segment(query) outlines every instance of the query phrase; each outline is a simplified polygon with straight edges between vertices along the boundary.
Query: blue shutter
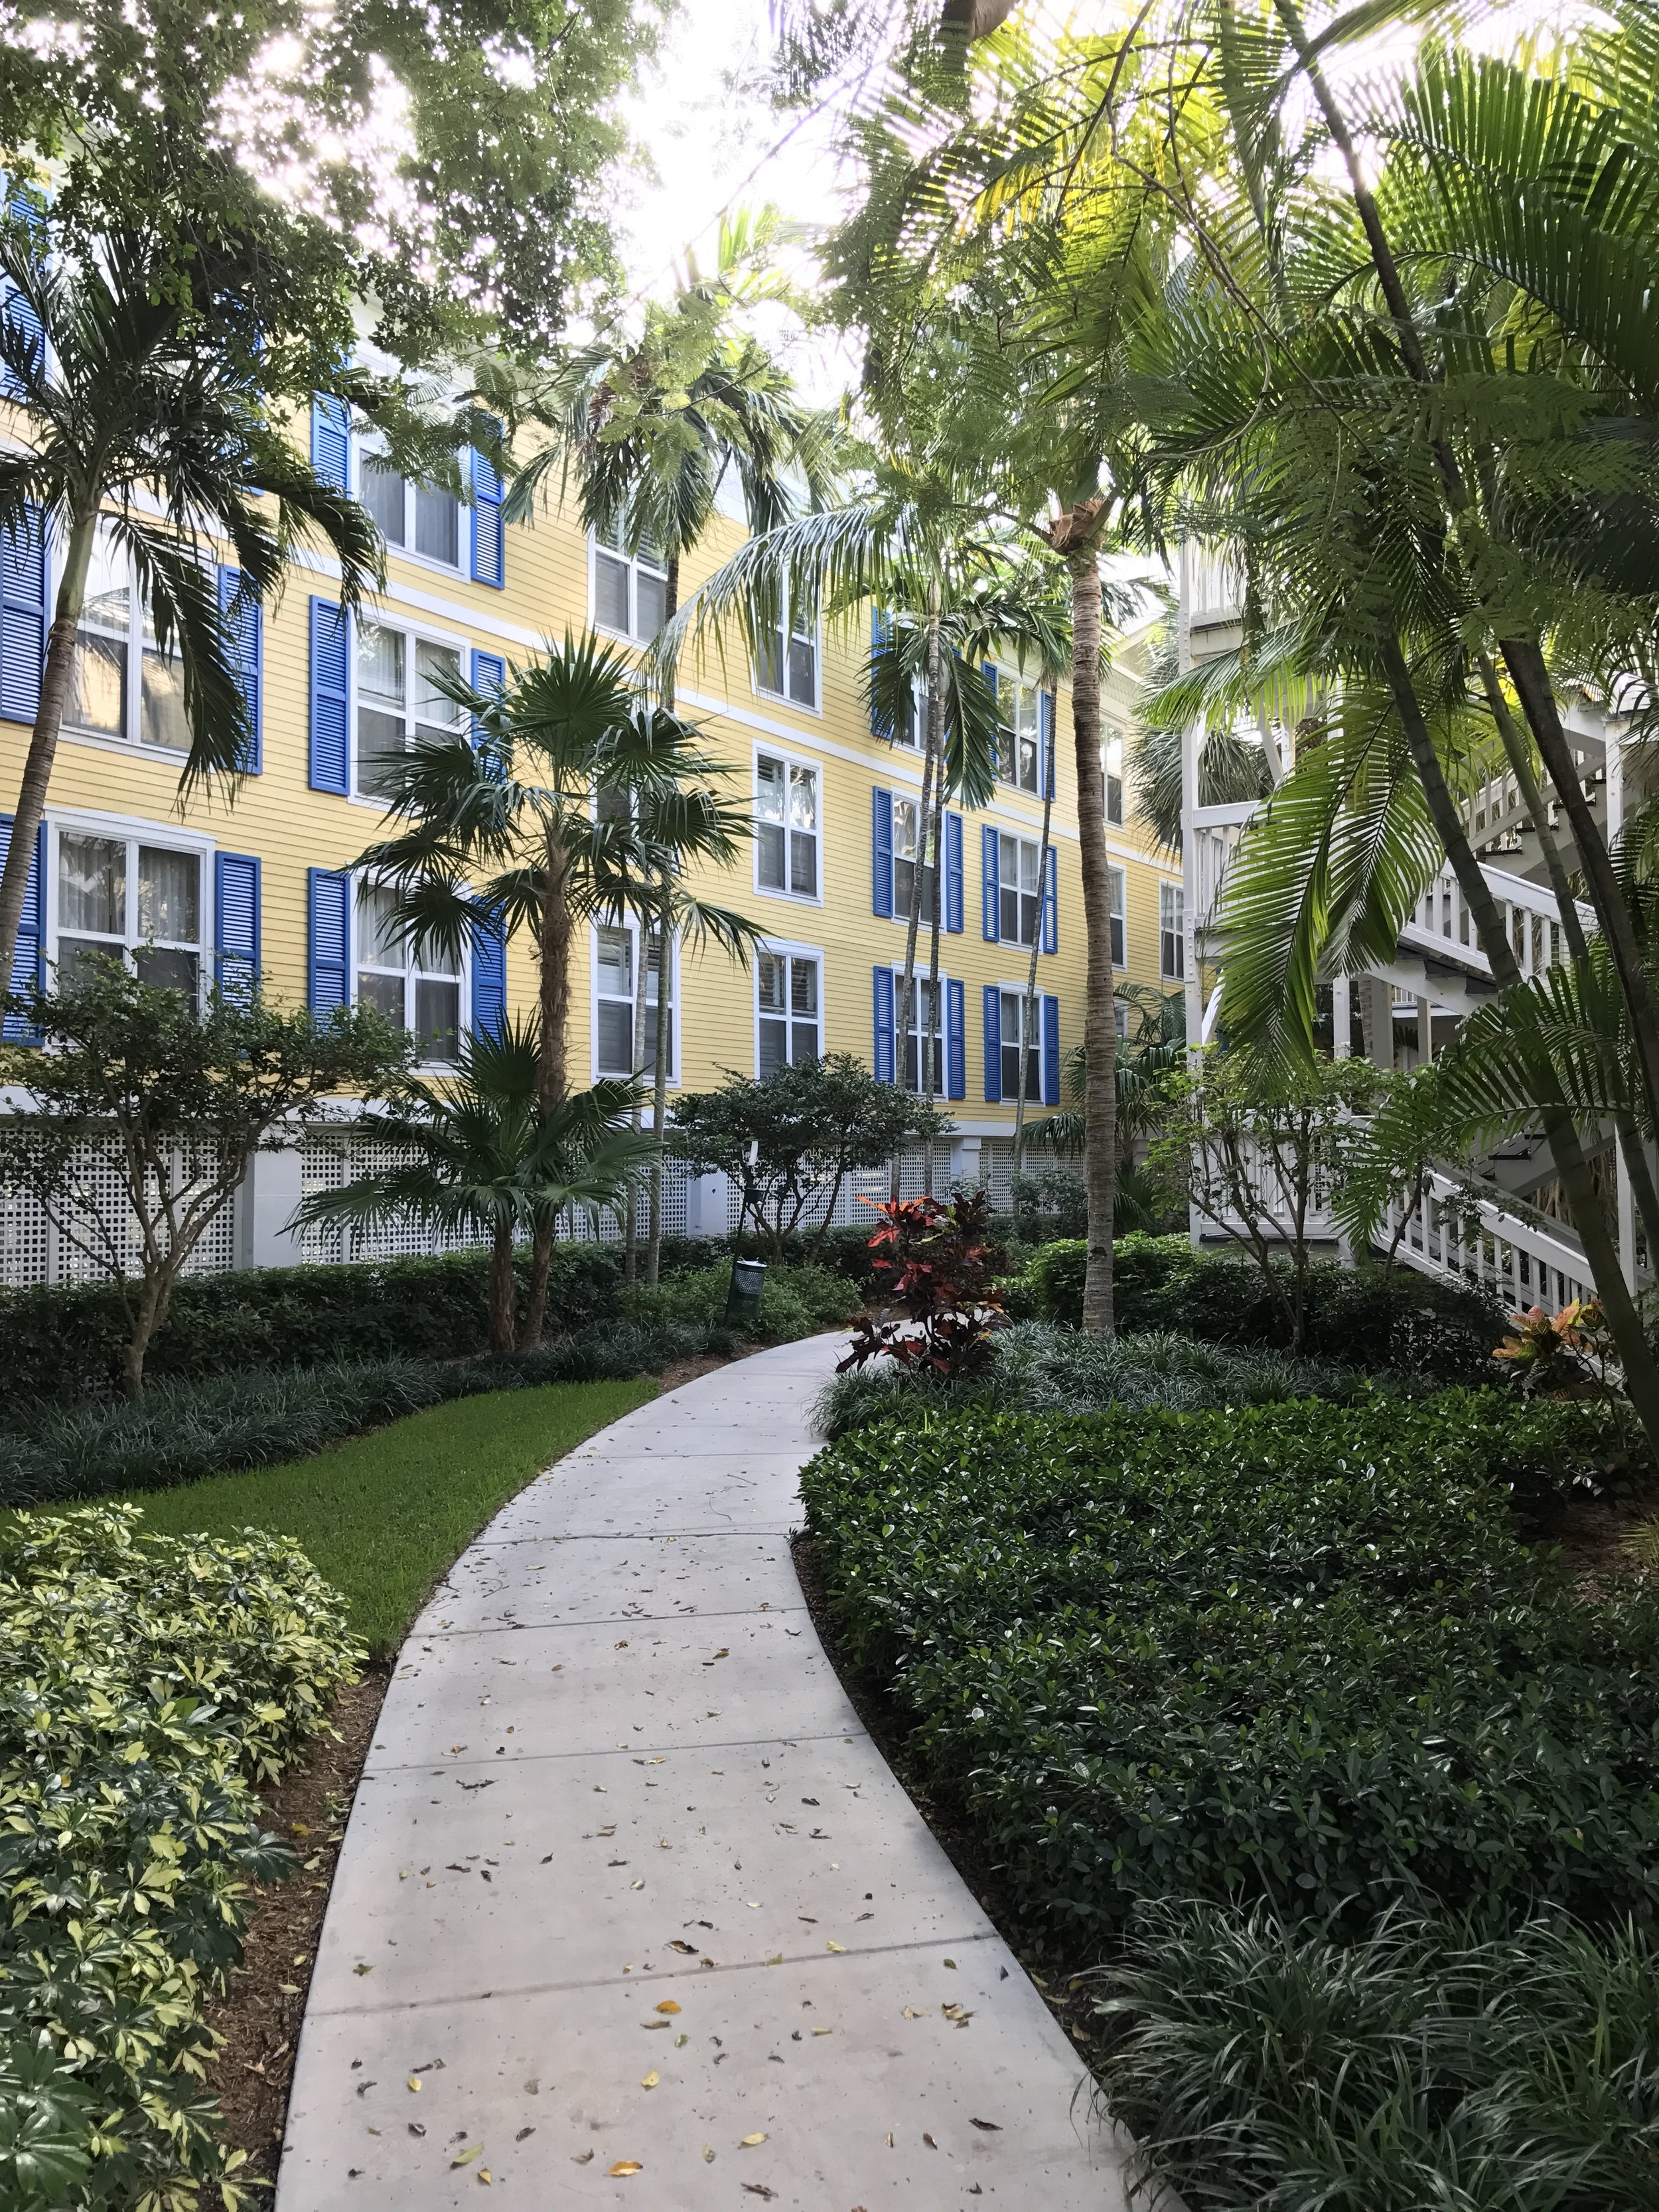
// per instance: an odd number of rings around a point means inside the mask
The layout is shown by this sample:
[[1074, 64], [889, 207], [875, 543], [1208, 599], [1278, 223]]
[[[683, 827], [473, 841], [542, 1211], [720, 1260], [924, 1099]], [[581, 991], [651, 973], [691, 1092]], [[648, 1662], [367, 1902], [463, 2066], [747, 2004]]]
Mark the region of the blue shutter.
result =
[[[44, 332], [39, 318], [9, 279], [0, 279], [0, 312], [21, 338], [32, 369], [39, 372], [45, 351]], [[44, 238], [44, 225], [40, 212], [21, 187], [13, 185], [6, 192], [6, 213], [30, 230], [38, 242]], [[0, 398], [16, 400], [23, 398], [27, 387], [8, 365], [0, 364]]]
[[248, 733], [242, 763], [245, 773], [257, 775], [262, 772], [262, 689], [263, 608], [251, 590], [244, 591], [242, 574], [234, 566], [220, 565], [218, 571], [218, 592], [221, 612], [235, 641], [238, 683], [246, 718]]
[[988, 943], [1000, 940], [1000, 882], [998, 833], [992, 825], [982, 826], [982, 939]]
[[491, 461], [474, 447], [470, 454], [472, 496], [471, 532], [471, 572], [472, 580], [499, 589], [505, 587], [504, 530], [501, 479]]
[[313, 397], [311, 433], [311, 459], [314, 473], [322, 483], [342, 491], [349, 490], [350, 413], [343, 402], [331, 396], [319, 395]]
[[474, 648], [472, 653], [471, 681], [473, 689], [481, 694], [498, 696], [505, 688], [506, 664], [503, 656]]
[[1046, 955], [1057, 952], [1057, 850], [1052, 844], [1047, 848], [1045, 876], [1042, 894], [1041, 933], [1042, 950]]
[[877, 966], [873, 971], [873, 1064], [877, 1080], [890, 1084], [896, 1082], [894, 980], [891, 967]]
[[1054, 795], [1055, 698], [1054, 692], [1045, 690], [1039, 694], [1041, 760], [1040, 764], [1040, 778], [1048, 798], [1052, 799]]
[[314, 596], [310, 600], [310, 680], [309, 784], [317, 790], [344, 795], [349, 788], [349, 653], [351, 626], [349, 615], [333, 601]]
[[471, 1000], [471, 1027], [475, 1034], [498, 1040], [506, 1020], [506, 956], [504, 938], [498, 931], [475, 919], [472, 934]]
[[40, 507], [27, 503], [9, 527], [0, 532], [0, 717], [33, 725], [38, 713], [47, 633], [47, 580], [45, 538]]
[[228, 996], [246, 1001], [258, 987], [261, 954], [261, 861], [256, 857], [221, 852], [215, 856], [215, 975], [219, 989]]
[[1001, 1103], [1001, 1085], [1000, 990], [996, 985], [986, 985], [983, 988], [984, 1095], [987, 1103]]
[[872, 911], [875, 915], [890, 919], [894, 916], [893, 869], [892, 795], [887, 789], [872, 789]]
[[965, 1097], [965, 1001], [963, 983], [958, 979], [948, 978], [945, 983], [945, 1076], [947, 1097], [960, 1101]]
[[1055, 994], [1043, 994], [1042, 1000], [1042, 1073], [1043, 1104], [1051, 1107], [1059, 1106], [1060, 1095], [1060, 1041], [1059, 1025], [1060, 1001]]
[[988, 661], [982, 663], [982, 673], [994, 704], [998, 696], [998, 672], [994, 665]]
[[951, 933], [963, 933], [964, 926], [963, 902], [963, 826], [961, 813], [947, 810], [945, 818], [945, 929]]
[[[45, 902], [46, 831], [43, 823], [37, 830], [28, 870], [9, 985], [10, 990], [21, 994], [46, 985], [46, 951]], [[35, 1030], [23, 1017], [8, 1013], [0, 1025], [0, 1037], [7, 1043], [31, 1043], [38, 1041]], [[15, 817], [0, 814], [0, 869], [3, 866], [9, 850]]]
[[[876, 658], [890, 641], [892, 634], [891, 617], [872, 602], [871, 613], [872, 635], [870, 679], [873, 687]], [[872, 696], [870, 705], [870, 725], [872, 735], [885, 741], [892, 742], [895, 733], [890, 719], [879, 710]]]
[[349, 877], [346, 872], [313, 868], [308, 871], [308, 1003], [314, 1014], [325, 1014], [349, 1005]]

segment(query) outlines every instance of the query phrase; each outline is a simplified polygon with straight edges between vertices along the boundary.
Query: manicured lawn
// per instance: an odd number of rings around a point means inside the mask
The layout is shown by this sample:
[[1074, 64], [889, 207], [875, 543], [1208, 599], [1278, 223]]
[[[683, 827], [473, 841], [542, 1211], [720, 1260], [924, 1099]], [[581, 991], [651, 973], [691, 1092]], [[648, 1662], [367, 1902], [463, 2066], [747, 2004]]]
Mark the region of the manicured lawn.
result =
[[495, 1393], [453, 1401], [301, 1461], [216, 1477], [173, 1490], [127, 1494], [156, 1533], [223, 1534], [251, 1525], [295, 1536], [320, 1572], [346, 1599], [352, 1626], [378, 1656], [395, 1650], [433, 1583], [494, 1512], [540, 1469], [602, 1427], [657, 1395], [657, 1383], [643, 1378]]

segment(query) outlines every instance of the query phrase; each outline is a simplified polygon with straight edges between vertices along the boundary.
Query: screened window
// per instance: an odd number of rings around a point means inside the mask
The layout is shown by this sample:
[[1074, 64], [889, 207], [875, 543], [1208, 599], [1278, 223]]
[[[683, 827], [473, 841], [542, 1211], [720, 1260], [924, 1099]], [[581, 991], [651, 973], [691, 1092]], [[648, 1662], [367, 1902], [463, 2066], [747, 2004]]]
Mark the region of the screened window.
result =
[[461, 1024], [461, 978], [450, 956], [427, 944], [416, 953], [393, 927], [393, 896], [385, 889], [366, 884], [359, 890], [357, 944], [357, 1002], [378, 1009], [398, 1029], [417, 1038], [422, 1060], [432, 1063], [455, 1060]]
[[101, 524], [95, 538], [70, 674], [64, 720], [72, 729], [170, 751], [185, 751], [189, 744], [180, 664], [174, 652], [163, 653], [157, 644], [148, 611], [142, 607], [131, 562]]
[[[915, 975], [909, 1023], [904, 1039], [904, 1084], [908, 1091], [918, 1092], [923, 1088], [921, 1077], [931, 1060], [933, 1094], [942, 1097], [945, 1088], [943, 1001], [945, 979], [940, 977], [939, 1018], [935, 1020], [931, 979], [925, 975]], [[902, 991], [902, 977], [895, 976], [895, 1004], [896, 1011]]]
[[453, 568], [460, 566], [461, 502], [452, 490], [417, 482], [395, 470], [382, 454], [364, 451], [360, 464], [360, 497], [388, 545]]
[[667, 611], [667, 562], [660, 550], [652, 539], [643, 538], [636, 551], [630, 554], [620, 521], [595, 536], [593, 576], [594, 620], [597, 626], [641, 641], [654, 638], [665, 622]]
[[757, 757], [756, 836], [757, 889], [814, 900], [819, 896], [821, 823], [818, 771], [806, 764], [763, 753]]
[[380, 623], [363, 622], [356, 625], [356, 789], [366, 795], [384, 796], [392, 789], [401, 757], [418, 742], [440, 742], [453, 737], [461, 712], [439, 687], [441, 681], [458, 678], [461, 660], [456, 649]]
[[817, 707], [817, 624], [813, 613], [792, 608], [786, 597], [782, 620], [764, 636], [753, 677], [757, 690], [811, 710]]
[[1024, 992], [1003, 991], [1000, 995], [1001, 1097], [1011, 1103], [1018, 1097], [1021, 1073], [1020, 1042], [1023, 1025], [1025, 1048], [1024, 1077], [1026, 1102], [1042, 1101], [1040, 1022], [1040, 1000], [1028, 1001]]
[[198, 994], [204, 963], [202, 862], [200, 854], [146, 843], [136, 839], [65, 832], [58, 840], [57, 958], [59, 980], [68, 981], [92, 957], [100, 955], [122, 958], [148, 986], [179, 989], [193, 1000]]
[[1041, 915], [1040, 845], [1006, 834], [999, 836], [999, 933], [1002, 941], [1029, 945], [1036, 941]]
[[1160, 884], [1159, 896], [1160, 918], [1160, 968], [1163, 977], [1177, 981], [1184, 978], [1184, 889], [1182, 885], [1165, 881]]
[[[894, 886], [893, 908], [895, 918], [908, 922], [915, 890], [919, 835], [920, 800], [895, 797], [892, 806]], [[936, 836], [931, 835], [922, 868], [921, 920], [929, 927], [933, 920], [938, 878]]]
[[787, 1065], [797, 1065], [822, 1056], [820, 963], [816, 956], [764, 951], [757, 959], [757, 1073], [763, 1079]]
[[[635, 1039], [638, 929], [632, 922], [599, 927], [596, 933], [594, 978], [596, 1071], [598, 1076], [626, 1077], [638, 1074], [654, 1080], [661, 941], [654, 931], [647, 937], [646, 992], [643, 1025]], [[668, 1075], [672, 1081], [677, 1061], [677, 1009], [673, 961], [669, 963], [668, 1039]]]
[[1041, 719], [1039, 687], [1003, 670], [998, 677], [998, 703], [1001, 721], [999, 742], [999, 775], [1003, 781], [1034, 794], [1040, 789]]
[[1108, 868], [1111, 926], [1112, 961], [1115, 968], [1122, 969], [1126, 962], [1127, 929], [1126, 899], [1126, 875], [1123, 868], [1115, 866]]

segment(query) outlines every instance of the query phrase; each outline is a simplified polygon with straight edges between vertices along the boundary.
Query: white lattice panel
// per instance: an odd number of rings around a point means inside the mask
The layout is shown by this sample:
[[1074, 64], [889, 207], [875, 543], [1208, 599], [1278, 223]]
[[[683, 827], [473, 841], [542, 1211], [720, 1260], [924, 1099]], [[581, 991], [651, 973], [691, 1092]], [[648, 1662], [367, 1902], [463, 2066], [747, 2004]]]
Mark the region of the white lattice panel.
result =
[[49, 1255], [48, 1222], [44, 1210], [30, 1193], [10, 1188], [0, 1193], [0, 1285], [13, 1289], [32, 1288], [47, 1283]]
[[[301, 1263], [315, 1264], [428, 1256], [477, 1247], [481, 1240], [476, 1233], [438, 1231], [416, 1222], [394, 1222], [367, 1231], [333, 1224], [310, 1224], [298, 1237]], [[301, 1195], [341, 1188], [362, 1177], [384, 1174], [398, 1165], [403, 1156], [396, 1146], [376, 1139], [351, 1135], [310, 1141], [301, 1149]]]
[[[13, 1288], [106, 1279], [114, 1268], [131, 1278], [141, 1273], [142, 1237], [138, 1220], [129, 1204], [118, 1154], [113, 1146], [88, 1144], [76, 1150], [70, 1200], [56, 1230], [49, 1223], [45, 1207], [30, 1193], [13, 1188], [0, 1194], [0, 1282]], [[234, 1201], [222, 1207], [185, 1263], [185, 1274], [203, 1275], [223, 1272], [234, 1266]], [[171, 1174], [182, 1195], [213, 1170], [210, 1156], [185, 1148], [175, 1153]]]

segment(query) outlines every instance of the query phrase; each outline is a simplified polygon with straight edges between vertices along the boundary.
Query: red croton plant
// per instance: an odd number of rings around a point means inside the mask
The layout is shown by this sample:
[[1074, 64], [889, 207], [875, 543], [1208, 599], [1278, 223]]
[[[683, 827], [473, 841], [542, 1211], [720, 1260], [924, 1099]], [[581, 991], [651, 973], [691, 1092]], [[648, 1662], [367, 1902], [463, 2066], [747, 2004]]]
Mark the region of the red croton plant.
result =
[[842, 1373], [883, 1355], [950, 1379], [979, 1374], [991, 1364], [993, 1332], [1006, 1320], [994, 1279], [1006, 1257], [986, 1234], [988, 1194], [982, 1189], [953, 1194], [948, 1206], [930, 1198], [886, 1202], [875, 1207], [882, 1224], [868, 1242], [876, 1254], [873, 1266], [890, 1303], [882, 1316], [861, 1316], [848, 1352], [836, 1370]]

